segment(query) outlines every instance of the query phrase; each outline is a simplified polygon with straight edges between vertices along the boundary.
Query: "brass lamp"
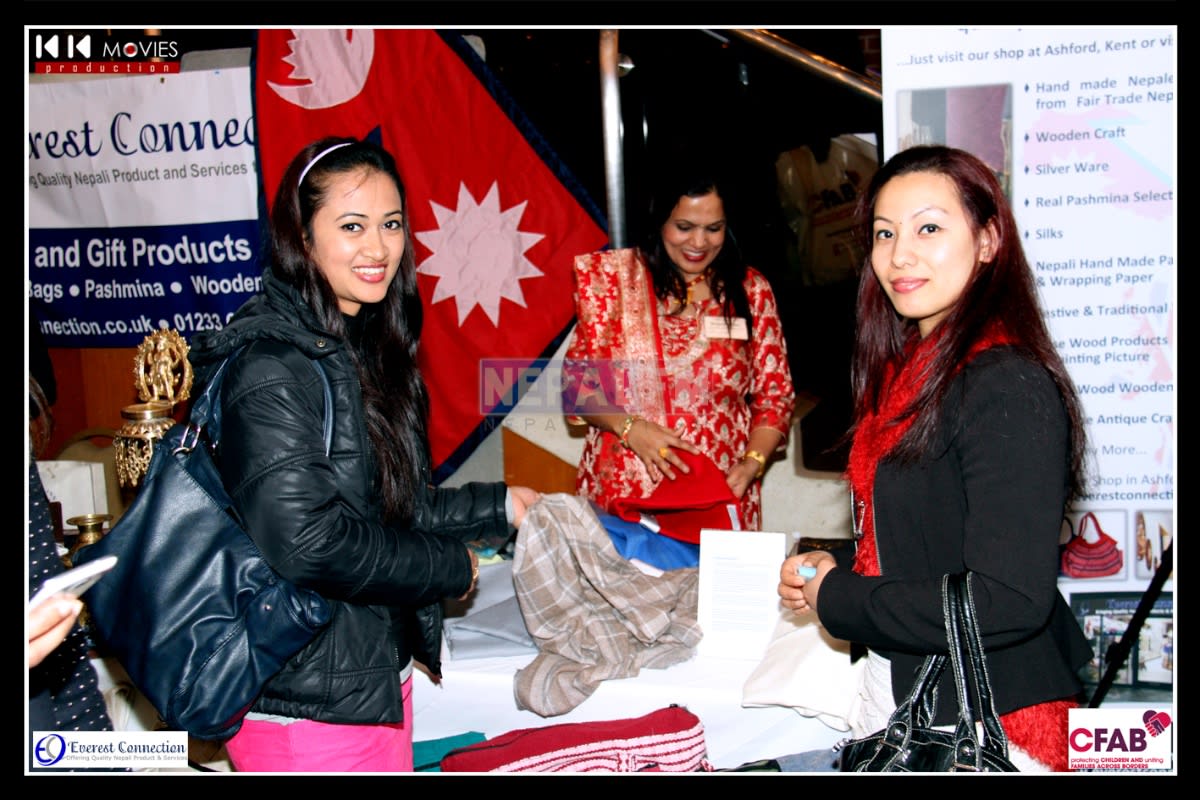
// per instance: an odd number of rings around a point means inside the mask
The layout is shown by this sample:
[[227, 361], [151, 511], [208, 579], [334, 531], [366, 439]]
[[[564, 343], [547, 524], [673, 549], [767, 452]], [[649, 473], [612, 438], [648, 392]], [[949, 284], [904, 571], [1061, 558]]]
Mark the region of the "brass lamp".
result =
[[125, 488], [136, 488], [147, 471], [155, 444], [175, 422], [172, 413], [175, 404], [189, 399], [194, 374], [188, 359], [189, 345], [175, 329], [157, 331], [148, 335], [138, 347], [134, 365], [135, 383], [141, 403], [133, 404], [122, 409], [123, 424], [114, 437], [115, 460], [119, 485]]

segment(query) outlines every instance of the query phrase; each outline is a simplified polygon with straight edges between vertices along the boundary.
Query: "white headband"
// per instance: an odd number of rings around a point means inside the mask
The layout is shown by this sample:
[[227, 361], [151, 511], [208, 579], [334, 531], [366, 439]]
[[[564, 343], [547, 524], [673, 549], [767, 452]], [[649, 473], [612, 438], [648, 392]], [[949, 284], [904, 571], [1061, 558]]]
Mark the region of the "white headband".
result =
[[353, 144], [353, 142], [343, 142], [331, 146], [319, 153], [311, 159], [301, 172], [298, 180], [297, 187], [301, 186], [306, 176], [311, 169], [318, 161], [331, 152], [340, 148]]

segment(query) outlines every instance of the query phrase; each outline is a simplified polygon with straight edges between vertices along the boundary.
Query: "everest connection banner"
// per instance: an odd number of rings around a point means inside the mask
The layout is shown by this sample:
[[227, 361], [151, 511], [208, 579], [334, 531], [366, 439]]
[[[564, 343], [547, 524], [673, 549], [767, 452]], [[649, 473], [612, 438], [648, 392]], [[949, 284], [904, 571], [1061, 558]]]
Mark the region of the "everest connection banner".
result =
[[[254, 102], [259, 141], [259, 161], [266, 198], [272, 199], [279, 179], [290, 158], [310, 141], [327, 135], [375, 138], [395, 156], [406, 186], [420, 292], [426, 309], [419, 360], [431, 397], [430, 438], [436, 481], [449, 476], [493, 428], [525, 380], [524, 369], [554, 352], [573, 320], [573, 256], [602, 248], [608, 242], [602, 215], [559, 164], [463, 38], [430, 30], [329, 29], [259, 30], [254, 57]], [[485, 375], [489, 363], [506, 365]]]
[[259, 234], [256, 203], [255, 134], [248, 67], [158, 75], [126, 75], [88, 80], [31, 81], [28, 90], [27, 196], [27, 293], [31, 318], [51, 348], [137, 347], [148, 333], [170, 327], [189, 339], [199, 331], [218, 329], [259, 287]]

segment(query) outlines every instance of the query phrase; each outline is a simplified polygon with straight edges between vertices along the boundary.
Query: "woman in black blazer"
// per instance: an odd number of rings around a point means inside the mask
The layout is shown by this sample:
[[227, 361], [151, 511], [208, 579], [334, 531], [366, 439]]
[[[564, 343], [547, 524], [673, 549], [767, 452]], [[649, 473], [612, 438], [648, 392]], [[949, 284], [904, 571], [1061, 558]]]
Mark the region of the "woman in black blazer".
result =
[[[1082, 688], [1077, 672], [1091, 652], [1057, 586], [1059, 529], [1064, 510], [1084, 486], [1085, 433], [1078, 395], [1047, 330], [1012, 211], [992, 169], [970, 153], [944, 146], [921, 146], [900, 152], [878, 171], [860, 201], [858, 224], [868, 256], [858, 289], [856, 339], [852, 368], [854, 415], [847, 477], [852, 492], [856, 549], [839, 558], [820, 551], [792, 557], [783, 562], [779, 592], [785, 606], [801, 613], [814, 610], [831, 635], [866, 645], [862, 713], [853, 723], [856, 738], [883, 728], [897, 703], [907, 695], [925, 655], [947, 652], [941, 594], [942, 575], [969, 572], [996, 704], [1010, 742], [1011, 758], [1024, 771], [1066, 770], [1067, 710], [1076, 705]], [[959, 709], [949, 674], [941, 687], [935, 725], [954, 723]], [[797, 576], [800, 565], [816, 567], [815, 578]]]

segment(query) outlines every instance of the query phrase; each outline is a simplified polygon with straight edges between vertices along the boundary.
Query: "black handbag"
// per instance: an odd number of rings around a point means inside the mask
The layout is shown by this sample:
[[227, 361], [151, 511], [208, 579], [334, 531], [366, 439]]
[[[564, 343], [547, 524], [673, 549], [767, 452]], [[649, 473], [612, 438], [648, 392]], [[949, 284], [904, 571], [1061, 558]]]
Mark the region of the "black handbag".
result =
[[[329, 622], [332, 609], [318, 593], [295, 586], [275, 574], [242, 526], [208, 450], [219, 439], [219, 386], [234, 353], [223, 362], [193, 407], [189, 421], [174, 425], [156, 445], [140, 492], [108, 535], [74, 554], [78, 565], [110, 554], [120, 557], [115, 569], [83, 595], [99, 650], [116, 658], [170, 728], [185, 731], [199, 739], [227, 739], [239, 730], [244, 716], [270, 678]], [[333, 419], [332, 394], [324, 368], [312, 361], [325, 385], [325, 453], [329, 453]]]
[[[943, 576], [943, 605], [948, 643], [948, 655], [927, 656], [910, 693], [894, 712], [885, 728], [867, 737], [844, 742], [838, 746], [842, 772], [1018, 772], [1008, 758], [1008, 742], [992, 701], [990, 685], [969, 582], [969, 573]], [[931, 723], [935, 716], [937, 684], [948, 659], [951, 663], [959, 702], [959, 719], [953, 731], [933, 729]], [[973, 679], [968, 683], [968, 669]]]

